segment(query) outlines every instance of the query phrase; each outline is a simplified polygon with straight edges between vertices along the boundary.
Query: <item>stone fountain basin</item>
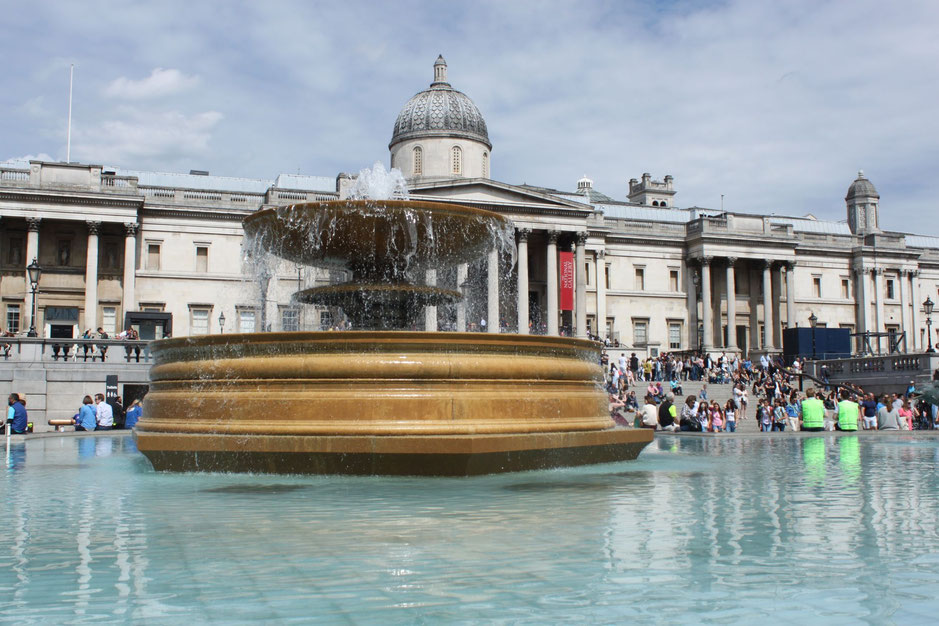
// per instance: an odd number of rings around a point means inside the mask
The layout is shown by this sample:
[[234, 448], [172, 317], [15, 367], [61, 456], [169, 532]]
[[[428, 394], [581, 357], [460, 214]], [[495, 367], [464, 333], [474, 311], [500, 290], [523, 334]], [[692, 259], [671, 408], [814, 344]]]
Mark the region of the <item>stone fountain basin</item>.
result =
[[143, 416], [135, 430], [138, 446], [157, 469], [318, 473], [462, 475], [633, 459], [652, 438], [651, 431], [614, 430], [598, 364], [600, 344], [569, 338], [501, 334], [348, 331], [250, 334], [167, 339], [151, 344], [155, 362]]
[[243, 219], [244, 232], [261, 247], [284, 259], [305, 265], [362, 270], [365, 274], [375, 272], [380, 274], [390, 267], [416, 268], [469, 262], [484, 256], [492, 246], [494, 232], [503, 228], [508, 222], [507, 218], [490, 211], [448, 204], [405, 200], [337, 200], [289, 205], [261, 210]]

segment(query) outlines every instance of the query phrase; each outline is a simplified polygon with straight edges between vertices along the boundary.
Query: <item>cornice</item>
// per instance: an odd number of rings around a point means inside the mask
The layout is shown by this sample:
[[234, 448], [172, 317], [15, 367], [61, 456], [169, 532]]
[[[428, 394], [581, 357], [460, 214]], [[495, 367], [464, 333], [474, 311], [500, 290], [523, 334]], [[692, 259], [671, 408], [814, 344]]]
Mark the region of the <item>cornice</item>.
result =
[[31, 193], [18, 190], [10, 191], [0, 188], [0, 201], [6, 201], [35, 204], [40, 203], [76, 206], [104, 206], [118, 208], [138, 209], [143, 206], [145, 198], [141, 196], [108, 196], [65, 194], [61, 195], [47, 192]]

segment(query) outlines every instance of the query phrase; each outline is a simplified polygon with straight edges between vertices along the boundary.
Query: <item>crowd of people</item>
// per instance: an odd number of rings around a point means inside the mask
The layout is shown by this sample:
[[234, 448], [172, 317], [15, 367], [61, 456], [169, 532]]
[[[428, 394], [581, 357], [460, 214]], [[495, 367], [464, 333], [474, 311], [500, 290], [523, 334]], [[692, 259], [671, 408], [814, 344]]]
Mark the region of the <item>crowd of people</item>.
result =
[[[850, 384], [829, 385], [827, 376], [805, 393], [799, 391], [803, 364], [797, 359], [786, 369], [781, 360], [762, 356], [758, 363], [732, 355], [665, 354], [640, 360], [635, 354], [620, 353], [617, 360], [607, 359], [606, 381], [610, 398], [611, 417], [620, 425], [671, 431], [702, 432], [735, 432], [740, 421], [753, 418], [762, 432], [777, 432], [805, 430], [908, 430], [938, 427], [936, 407], [914, 397], [915, 387], [912, 380], [905, 392], [876, 396]], [[722, 404], [708, 397], [708, 383], [730, 386], [729, 398]], [[689, 395], [676, 407], [676, 398], [683, 395], [682, 381], [702, 381], [698, 395]], [[640, 388], [647, 383], [643, 406], [639, 406], [634, 385]]]
[[[142, 415], [142, 406], [139, 399], [133, 400], [130, 406], [125, 409], [120, 395], [107, 402], [104, 394], [98, 393], [93, 396], [88, 395], [84, 396], [82, 403], [72, 420], [76, 431], [87, 431], [121, 429], [132, 429]], [[8, 400], [7, 427], [12, 434], [24, 434], [33, 432], [32, 423], [29, 421], [25, 395], [21, 393], [10, 393]]]

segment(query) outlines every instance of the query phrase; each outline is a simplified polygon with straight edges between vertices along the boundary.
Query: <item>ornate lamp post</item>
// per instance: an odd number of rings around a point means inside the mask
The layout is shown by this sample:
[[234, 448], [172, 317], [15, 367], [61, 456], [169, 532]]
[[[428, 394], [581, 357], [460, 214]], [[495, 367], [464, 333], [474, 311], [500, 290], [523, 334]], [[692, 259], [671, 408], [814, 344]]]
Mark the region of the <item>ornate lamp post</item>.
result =
[[225, 319], [224, 312], [221, 312], [218, 319], [219, 323], [220, 329], [221, 334], [224, 334], [224, 329]]
[[36, 329], [36, 319], [38, 315], [38, 301], [37, 296], [38, 290], [38, 286], [42, 270], [35, 258], [27, 268], [28, 278], [30, 282], [33, 303], [30, 328], [26, 337], [38, 337], [38, 333]]
[[818, 319], [816, 315], [812, 312], [809, 318], [809, 322], [812, 329], [812, 346], [813, 360], [817, 359], [816, 358], [816, 341], [815, 330], [817, 325]]
[[923, 306], [926, 316], [927, 334], [927, 348], [926, 352], [934, 352], [931, 336], [931, 315], [934, 308], [934, 303], [928, 295], [926, 301], [923, 302]]

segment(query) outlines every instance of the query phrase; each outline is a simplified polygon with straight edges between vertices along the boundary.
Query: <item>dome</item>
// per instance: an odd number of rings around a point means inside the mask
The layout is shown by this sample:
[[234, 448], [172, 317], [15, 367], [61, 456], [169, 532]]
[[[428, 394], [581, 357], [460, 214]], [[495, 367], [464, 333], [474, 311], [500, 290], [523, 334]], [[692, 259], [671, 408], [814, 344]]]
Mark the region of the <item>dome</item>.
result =
[[859, 171], [857, 179], [850, 186], [845, 199], [847, 202], [856, 197], [871, 197], [880, 198], [874, 186], [869, 180], [865, 178], [863, 171]]
[[429, 88], [414, 95], [407, 103], [398, 115], [389, 148], [404, 140], [426, 137], [459, 137], [478, 141], [491, 148], [486, 124], [479, 110], [469, 97], [452, 87], [447, 81], [445, 60], [440, 55], [434, 65], [435, 77]]

